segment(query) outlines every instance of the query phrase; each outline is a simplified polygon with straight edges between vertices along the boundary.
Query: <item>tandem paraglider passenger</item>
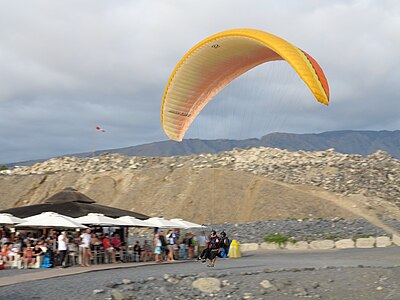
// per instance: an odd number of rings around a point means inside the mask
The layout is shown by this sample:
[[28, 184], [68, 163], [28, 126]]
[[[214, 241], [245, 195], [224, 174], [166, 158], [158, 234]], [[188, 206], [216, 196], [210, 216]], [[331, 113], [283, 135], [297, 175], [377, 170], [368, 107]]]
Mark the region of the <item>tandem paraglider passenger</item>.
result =
[[222, 231], [220, 234], [220, 250], [218, 254], [219, 257], [223, 258], [227, 258], [228, 256], [229, 251], [230, 241], [225, 231]]
[[212, 230], [211, 233], [206, 241], [207, 245], [206, 250], [205, 248], [199, 257], [198, 260], [202, 260], [203, 264], [207, 259], [211, 260], [207, 267], [213, 267], [215, 266], [216, 258], [220, 250], [220, 239], [217, 235], [215, 230]]

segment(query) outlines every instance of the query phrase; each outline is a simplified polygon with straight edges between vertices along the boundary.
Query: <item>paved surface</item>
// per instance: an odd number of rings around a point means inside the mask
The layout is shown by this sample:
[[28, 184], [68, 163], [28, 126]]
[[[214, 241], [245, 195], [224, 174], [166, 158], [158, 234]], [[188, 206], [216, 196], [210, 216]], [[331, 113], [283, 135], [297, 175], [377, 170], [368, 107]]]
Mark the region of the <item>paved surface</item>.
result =
[[[260, 251], [238, 259], [220, 259], [214, 269], [206, 268], [203, 264], [196, 262], [191, 262], [174, 264], [166, 263], [159, 265], [130, 265], [126, 264], [117, 265], [118, 269], [99, 270], [100, 266], [95, 266], [88, 268], [76, 268], [26, 272], [31, 270], [19, 270], [27, 273], [15, 275], [15, 270], [12, 276], [4, 276], [8, 271], [1, 271], [0, 284], [4, 284], [12, 278], [13, 284], [0, 287], [0, 299], [85, 299], [93, 297], [91, 292], [96, 289], [105, 289], [105, 286], [112, 282], [120, 282], [125, 278], [137, 281], [153, 276], [158, 277], [168, 274], [195, 274], [207, 272], [209, 274], [227, 272], [238, 274], [249, 270], [254, 271], [268, 268], [274, 270], [296, 268], [305, 268], [309, 267], [320, 268], [328, 266], [335, 267], [356, 267], [360, 265], [367, 267], [386, 267], [400, 266], [400, 248], [394, 247], [392, 248], [356, 249], [338, 250], [296, 252], [280, 251]], [[53, 276], [57, 273], [63, 277], [44, 279], [48, 273]]]
[[[122, 269], [127, 268], [144, 267], [146, 266], [159, 265], [153, 262], [149, 262], [147, 263], [127, 263], [109, 264], [105, 264], [93, 265], [89, 267], [74, 267], [62, 269], [63, 268], [47, 269], [24, 269], [20, 270], [16, 269], [12, 269], [1, 272], [0, 279], [0, 287], [24, 282], [54, 278], [81, 274], [100, 271]], [[174, 264], [189, 262], [187, 261], [178, 261]]]

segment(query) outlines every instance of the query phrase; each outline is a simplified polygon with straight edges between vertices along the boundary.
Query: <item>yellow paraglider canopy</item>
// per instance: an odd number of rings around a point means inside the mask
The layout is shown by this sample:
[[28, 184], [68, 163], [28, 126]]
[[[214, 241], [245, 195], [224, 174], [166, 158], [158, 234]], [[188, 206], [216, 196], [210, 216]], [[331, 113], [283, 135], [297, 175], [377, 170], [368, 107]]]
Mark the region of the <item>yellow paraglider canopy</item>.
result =
[[233, 29], [212, 35], [199, 43], [186, 53], [176, 66], [169, 79], [163, 95], [161, 110], [161, 121], [163, 129], [169, 138], [176, 141], [181, 141], [192, 122], [208, 102], [222, 89], [234, 79], [256, 66], [269, 61], [284, 60], [288, 62], [306, 84], [319, 102], [327, 105], [329, 101], [329, 88], [327, 80], [320, 66], [310, 55], [286, 41], [276, 36], [263, 31], [251, 29]]

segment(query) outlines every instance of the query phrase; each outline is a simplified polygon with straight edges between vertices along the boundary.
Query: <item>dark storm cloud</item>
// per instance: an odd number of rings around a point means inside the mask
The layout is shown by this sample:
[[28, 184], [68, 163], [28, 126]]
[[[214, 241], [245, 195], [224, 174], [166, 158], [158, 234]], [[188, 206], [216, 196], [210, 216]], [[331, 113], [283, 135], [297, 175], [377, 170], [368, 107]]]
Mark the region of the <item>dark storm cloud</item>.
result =
[[[59, 155], [68, 153], [120, 147], [166, 139], [160, 126], [159, 111], [162, 94], [170, 73], [183, 54], [200, 40], [214, 33], [231, 28], [248, 27], [268, 31], [284, 38], [308, 52], [320, 62], [330, 82], [331, 100], [329, 108], [318, 104], [303, 83], [292, 70], [283, 64], [273, 64], [262, 66], [233, 83], [213, 100], [194, 123], [187, 136], [206, 138], [237, 138], [258, 137], [271, 131], [310, 132], [344, 129], [400, 129], [400, 106], [399, 97], [400, 6], [397, 1], [170, 1], [94, 1], [0, 1], [0, 136], [0, 162], [7, 162]], [[108, 130], [105, 134], [93, 131], [97, 124]]]

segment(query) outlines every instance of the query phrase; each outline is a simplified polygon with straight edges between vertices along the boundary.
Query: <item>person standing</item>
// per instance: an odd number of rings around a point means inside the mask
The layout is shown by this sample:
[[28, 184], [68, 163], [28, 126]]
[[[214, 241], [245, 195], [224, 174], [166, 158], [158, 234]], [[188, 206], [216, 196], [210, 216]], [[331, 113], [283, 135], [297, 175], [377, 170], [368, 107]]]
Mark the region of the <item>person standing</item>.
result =
[[119, 235], [120, 234], [114, 233], [113, 236], [110, 241], [111, 244], [114, 248], [117, 253], [118, 251], [119, 256], [119, 260], [120, 262], [124, 262], [123, 248], [120, 246], [122, 246], [122, 242]]
[[91, 235], [91, 231], [89, 228], [85, 230], [85, 232], [80, 235], [80, 240], [81, 242], [80, 246], [82, 249], [82, 259], [81, 266], [88, 267], [89, 267], [89, 263], [91, 255], [90, 251]]
[[155, 262], [157, 263], [161, 263], [162, 261], [161, 257], [162, 251], [162, 242], [159, 234], [155, 234], [154, 237], [154, 246]]
[[102, 241], [104, 250], [108, 253], [106, 254], [111, 257], [111, 259], [112, 263], [116, 263], [115, 253], [115, 249], [114, 248], [111, 244], [110, 242], [109, 235], [110, 234], [106, 233]]
[[143, 262], [146, 262], [148, 260], [152, 260], [151, 247], [147, 240], [145, 240], [142, 248], [143, 250], [141, 254], [142, 258], [141, 258]]
[[186, 233], [179, 246], [180, 248], [180, 256], [182, 259], [186, 259], [188, 258], [187, 254], [188, 244], [188, 239], [189, 234], [187, 233]]
[[174, 261], [174, 242], [175, 244], [173, 232], [172, 230], [169, 230], [166, 237], [168, 242], [168, 261]]
[[133, 248], [134, 257], [134, 261], [136, 262], [140, 262], [142, 250], [143, 250], [140, 245], [140, 242], [138, 241], [136, 241], [136, 243]]
[[62, 231], [60, 235], [58, 237], [58, 247], [57, 249], [60, 256], [60, 263], [62, 268], [64, 268], [66, 267], [66, 263], [67, 245], [67, 235], [65, 231]]

